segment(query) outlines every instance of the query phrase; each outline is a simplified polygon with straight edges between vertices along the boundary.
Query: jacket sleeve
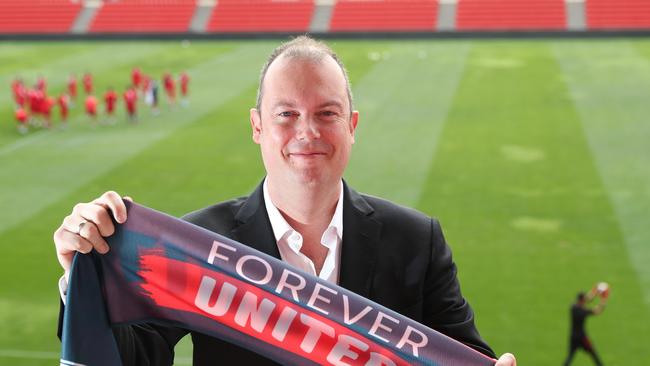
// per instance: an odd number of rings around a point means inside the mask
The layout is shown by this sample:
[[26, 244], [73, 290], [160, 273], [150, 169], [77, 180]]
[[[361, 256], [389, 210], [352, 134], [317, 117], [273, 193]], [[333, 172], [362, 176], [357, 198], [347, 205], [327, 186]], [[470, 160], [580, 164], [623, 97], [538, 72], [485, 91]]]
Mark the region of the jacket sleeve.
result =
[[439, 222], [431, 219], [431, 248], [430, 259], [426, 273], [424, 288], [424, 306], [423, 323], [428, 326], [471, 347], [480, 352], [491, 357], [495, 357], [494, 352], [480, 336], [474, 322], [474, 314], [469, 304], [462, 295], [457, 277], [457, 269], [452, 257], [451, 248], [446, 244]]

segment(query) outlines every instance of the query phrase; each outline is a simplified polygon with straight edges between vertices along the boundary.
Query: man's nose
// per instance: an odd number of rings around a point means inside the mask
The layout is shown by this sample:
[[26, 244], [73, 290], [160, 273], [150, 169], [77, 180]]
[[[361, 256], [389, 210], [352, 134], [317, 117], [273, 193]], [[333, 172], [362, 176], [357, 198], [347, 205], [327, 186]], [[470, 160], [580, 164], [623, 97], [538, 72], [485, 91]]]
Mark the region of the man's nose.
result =
[[319, 127], [317, 121], [310, 117], [300, 118], [296, 126], [296, 138], [300, 140], [311, 140], [320, 138]]

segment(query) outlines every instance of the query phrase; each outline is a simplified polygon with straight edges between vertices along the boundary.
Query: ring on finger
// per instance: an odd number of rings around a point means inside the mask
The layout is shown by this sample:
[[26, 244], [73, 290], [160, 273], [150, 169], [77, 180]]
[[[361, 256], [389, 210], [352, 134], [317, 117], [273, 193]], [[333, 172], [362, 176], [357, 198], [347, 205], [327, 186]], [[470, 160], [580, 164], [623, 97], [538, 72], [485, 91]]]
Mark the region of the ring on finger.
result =
[[80, 235], [81, 232], [83, 228], [88, 221], [87, 220], [83, 220], [83, 221], [79, 223], [76, 233], [76, 234]]

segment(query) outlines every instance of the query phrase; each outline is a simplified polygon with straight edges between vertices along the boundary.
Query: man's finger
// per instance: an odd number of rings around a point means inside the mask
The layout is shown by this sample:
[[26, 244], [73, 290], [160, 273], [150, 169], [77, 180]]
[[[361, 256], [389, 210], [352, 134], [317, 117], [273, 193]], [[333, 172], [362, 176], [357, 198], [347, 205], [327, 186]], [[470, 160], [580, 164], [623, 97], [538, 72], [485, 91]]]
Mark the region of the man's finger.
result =
[[505, 353], [500, 357], [495, 365], [496, 366], [516, 366], [516, 360], [515, 356], [510, 353]]
[[66, 230], [62, 226], [54, 233], [54, 238], [56, 246], [57, 257], [62, 267], [66, 272], [70, 269], [75, 252], [87, 253], [92, 250], [93, 246], [87, 239]]
[[90, 223], [81, 226], [78, 235], [87, 240], [100, 254], [104, 254], [108, 252], [109, 248], [107, 243], [99, 232], [96, 226]]
[[[97, 227], [100, 234], [105, 237], [112, 235], [114, 232], [115, 228], [109, 213], [105, 207], [94, 203], [79, 206], [78, 210], [76, 213], [83, 219], [93, 224]], [[78, 232], [79, 227], [69, 230], [73, 232]], [[78, 223], [84, 222], [82, 220]]]
[[126, 207], [122, 198], [119, 194], [113, 191], [108, 191], [102, 195], [99, 199], [95, 200], [94, 202], [100, 203], [105, 205], [109, 208], [113, 215], [113, 216], [118, 223], [124, 223], [127, 218], [127, 212]]

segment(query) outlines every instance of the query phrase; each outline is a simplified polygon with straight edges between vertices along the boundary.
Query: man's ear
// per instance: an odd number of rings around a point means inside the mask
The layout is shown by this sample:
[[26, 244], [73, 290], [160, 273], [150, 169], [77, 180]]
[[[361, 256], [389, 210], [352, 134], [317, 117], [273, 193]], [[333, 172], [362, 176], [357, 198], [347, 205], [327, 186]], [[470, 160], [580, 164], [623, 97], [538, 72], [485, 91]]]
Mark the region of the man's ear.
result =
[[356, 142], [355, 141], [355, 131], [357, 127], [359, 116], [359, 112], [355, 110], [355, 111], [352, 112], [350, 120], [350, 132], [352, 139], [352, 143]]
[[251, 108], [250, 111], [250, 120], [252, 131], [252, 136], [253, 140], [256, 144], [260, 144], [260, 136], [262, 131], [261, 118], [259, 111], [255, 108]]

